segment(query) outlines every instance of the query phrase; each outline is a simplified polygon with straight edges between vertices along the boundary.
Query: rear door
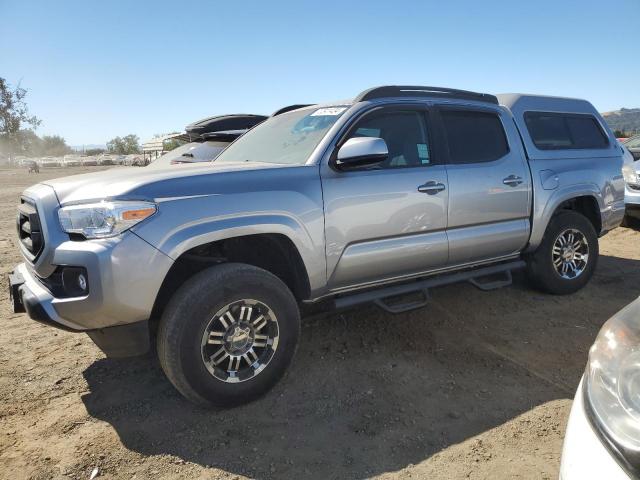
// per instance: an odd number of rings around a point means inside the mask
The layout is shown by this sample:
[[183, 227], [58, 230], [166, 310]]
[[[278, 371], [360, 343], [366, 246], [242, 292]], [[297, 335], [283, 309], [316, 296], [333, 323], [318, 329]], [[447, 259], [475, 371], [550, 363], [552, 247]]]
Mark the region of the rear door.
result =
[[456, 265], [510, 256], [518, 253], [527, 243], [530, 229], [531, 187], [530, 173], [519, 138], [511, 117], [499, 108], [441, 106], [438, 111], [446, 147], [449, 190], [448, 219], [447, 233], [449, 241], [449, 265]]
[[322, 181], [325, 210], [325, 228], [328, 284], [332, 291], [406, 276], [446, 266], [448, 255], [446, 231], [448, 194], [446, 168], [434, 152], [429, 111], [420, 105], [378, 107], [365, 113], [353, 123], [339, 141], [338, 146], [351, 137], [367, 136], [384, 138], [389, 151], [388, 159], [379, 165], [346, 171], [338, 171], [329, 164], [323, 164]]

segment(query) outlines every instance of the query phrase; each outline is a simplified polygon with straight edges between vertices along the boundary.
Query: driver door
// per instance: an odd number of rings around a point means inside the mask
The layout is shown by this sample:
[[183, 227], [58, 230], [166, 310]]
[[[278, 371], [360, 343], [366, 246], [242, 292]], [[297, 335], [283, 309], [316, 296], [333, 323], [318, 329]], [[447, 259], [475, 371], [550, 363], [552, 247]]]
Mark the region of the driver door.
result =
[[362, 136], [378, 137], [385, 140], [389, 153], [388, 158], [377, 165], [346, 171], [337, 170], [331, 163], [323, 165], [321, 173], [324, 199], [328, 287], [332, 291], [346, 289], [417, 274], [446, 266], [448, 259], [448, 244], [446, 232], [448, 201], [448, 186], [446, 169], [434, 154], [429, 115], [426, 107], [412, 105], [381, 107], [367, 112], [356, 120], [337, 144], [342, 145], [347, 139]]

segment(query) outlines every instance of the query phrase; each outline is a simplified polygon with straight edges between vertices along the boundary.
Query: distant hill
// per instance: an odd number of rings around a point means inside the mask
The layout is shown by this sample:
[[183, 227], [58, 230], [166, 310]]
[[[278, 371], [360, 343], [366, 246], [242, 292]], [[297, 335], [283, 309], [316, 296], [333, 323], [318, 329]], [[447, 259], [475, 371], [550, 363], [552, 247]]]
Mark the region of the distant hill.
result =
[[640, 132], [640, 108], [623, 108], [616, 111], [602, 113], [603, 117], [612, 130], [619, 130], [631, 133], [632, 132]]

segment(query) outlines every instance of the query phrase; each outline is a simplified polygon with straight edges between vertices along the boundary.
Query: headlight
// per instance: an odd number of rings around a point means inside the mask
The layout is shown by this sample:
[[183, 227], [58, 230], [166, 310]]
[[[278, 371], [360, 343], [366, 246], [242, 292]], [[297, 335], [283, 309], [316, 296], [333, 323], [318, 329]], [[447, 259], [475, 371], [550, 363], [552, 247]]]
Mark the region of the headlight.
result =
[[624, 179], [627, 184], [636, 185], [640, 185], [640, 178], [638, 174], [635, 169], [633, 164], [623, 164], [622, 171]]
[[625, 461], [636, 468], [640, 465], [640, 298], [616, 314], [604, 324], [590, 350], [586, 376], [585, 392], [591, 416], [596, 426], [624, 457]]
[[154, 203], [137, 201], [122, 201], [104, 202], [80, 205], [74, 205], [61, 208], [58, 212], [59, 219], [62, 229], [68, 233], [82, 234], [87, 239], [112, 237], [119, 234], [152, 215], [156, 212], [157, 208]]

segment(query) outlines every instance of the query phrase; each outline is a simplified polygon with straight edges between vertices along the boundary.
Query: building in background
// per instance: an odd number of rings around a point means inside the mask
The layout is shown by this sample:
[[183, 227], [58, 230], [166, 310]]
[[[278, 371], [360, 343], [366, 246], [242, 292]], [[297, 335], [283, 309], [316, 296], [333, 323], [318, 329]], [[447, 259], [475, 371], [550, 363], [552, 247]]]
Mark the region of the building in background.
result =
[[190, 141], [190, 137], [187, 133], [181, 132], [183, 133], [174, 133], [155, 137], [142, 144], [142, 151], [143, 161], [145, 165], [150, 163], [164, 153]]

